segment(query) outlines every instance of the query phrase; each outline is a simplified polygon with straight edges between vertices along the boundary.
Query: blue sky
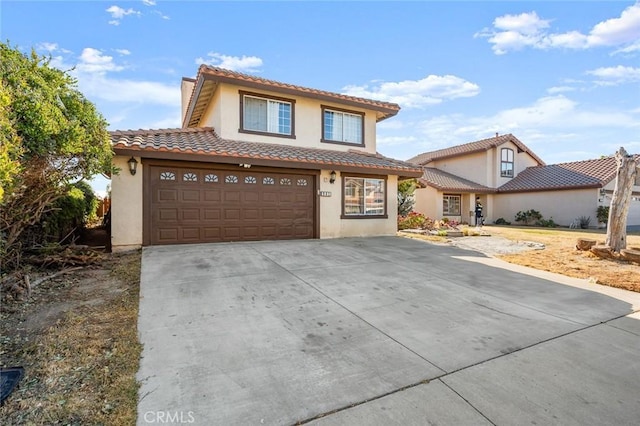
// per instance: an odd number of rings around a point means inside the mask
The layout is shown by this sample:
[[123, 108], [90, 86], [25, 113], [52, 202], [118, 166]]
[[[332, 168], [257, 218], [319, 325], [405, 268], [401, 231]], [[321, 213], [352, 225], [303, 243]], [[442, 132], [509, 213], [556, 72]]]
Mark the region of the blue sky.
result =
[[4, 1], [0, 4], [2, 40], [27, 51], [34, 47], [39, 54], [51, 55], [54, 66], [72, 70], [84, 94], [96, 104], [113, 129], [180, 127], [180, 81], [183, 76], [194, 77], [201, 62], [298, 85], [399, 103], [402, 108], [397, 116], [378, 124], [378, 152], [402, 160], [419, 153], [511, 132], [549, 164], [601, 157], [623, 146], [630, 152], [640, 153], [640, 1], [568, 2], [480, 1], [468, 2], [335, 2], [99, 1]]

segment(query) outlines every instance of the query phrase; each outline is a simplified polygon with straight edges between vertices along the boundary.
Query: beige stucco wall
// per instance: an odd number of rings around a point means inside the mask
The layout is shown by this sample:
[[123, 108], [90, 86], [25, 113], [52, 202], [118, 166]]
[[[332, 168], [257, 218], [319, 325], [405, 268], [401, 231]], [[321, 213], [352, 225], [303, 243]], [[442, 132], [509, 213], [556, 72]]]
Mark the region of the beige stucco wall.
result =
[[183, 123], [186, 112], [193, 90], [195, 84], [193, 81], [185, 80], [183, 79], [181, 83], [181, 123]]
[[130, 157], [124, 156], [114, 156], [113, 165], [121, 170], [118, 175], [113, 174], [111, 180], [111, 244], [114, 252], [139, 248], [142, 244], [143, 210], [143, 169], [140, 157], [135, 157], [138, 162], [136, 175], [130, 174], [127, 162]]
[[591, 216], [590, 226], [597, 226], [596, 214], [598, 202], [598, 189], [580, 189], [578, 190], [552, 191], [517, 193], [504, 193], [494, 195], [494, 220], [501, 217], [510, 222], [514, 223], [514, 218], [517, 212], [533, 209], [539, 211], [546, 220], [552, 218], [559, 226], [569, 226], [577, 218], [581, 216]]
[[442, 193], [436, 189], [431, 187], [424, 188], [417, 188], [414, 192], [414, 199], [415, 201], [413, 209], [414, 211], [422, 214], [430, 218], [438, 218], [442, 216]]
[[[222, 138], [254, 142], [272, 143], [342, 151], [356, 149], [372, 153], [376, 153], [376, 115], [374, 111], [358, 108], [342, 106], [338, 103], [323, 102], [307, 98], [285, 95], [274, 92], [250, 89], [228, 84], [219, 84], [214, 96], [202, 118], [200, 126], [213, 126]], [[239, 90], [295, 100], [295, 139], [283, 137], [259, 135], [239, 132], [240, 122], [240, 99]], [[364, 134], [365, 146], [321, 143], [322, 129], [321, 105], [330, 106], [365, 113]]]
[[329, 182], [330, 170], [323, 170], [321, 173], [319, 190], [332, 192], [330, 197], [319, 197], [320, 215], [320, 238], [331, 238], [365, 236], [396, 235], [397, 227], [397, 176], [387, 176], [387, 219], [341, 219], [342, 203], [342, 183], [341, 173], [337, 173], [337, 177], [334, 185]]
[[481, 152], [461, 157], [438, 160], [428, 164], [428, 167], [432, 167], [480, 184], [488, 186], [489, 182], [487, 180], [488, 175], [487, 171], [489, 160], [488, 152]]

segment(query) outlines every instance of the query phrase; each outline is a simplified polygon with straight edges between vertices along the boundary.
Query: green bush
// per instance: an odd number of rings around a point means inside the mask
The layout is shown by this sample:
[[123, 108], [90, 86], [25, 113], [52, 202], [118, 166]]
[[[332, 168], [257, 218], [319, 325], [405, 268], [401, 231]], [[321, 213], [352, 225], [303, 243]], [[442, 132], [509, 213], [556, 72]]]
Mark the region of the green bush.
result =
[[525, 225], [529, 225], [534, 224], [543, 219], [542, 214], [538, 211], [531, 209], [527, 211], [519, 211], [515, 216], [515, 221], [524, 223]]
[[598, 206], [597, 213], [597, 220], [602, 223], [607, 223], [608, 221], [609, 211], [610, 207], [608, 206]]
[[581, 230], [582, 229], [588, 229], [589, 227], [590, 222], [591, 218], [589, 215], [589, 217], [585, 216], [582, 216], [578, 218]]
[[538, 220], [536, 224], [537, 225], [543, 227], [547, 227], [554, 228], [559, 226], [554, 222], [552, 218], [547, 219], [541, 218], [543, 219]]
[[417, 185], [417, 181], [414, 179], [411, 179], [398, 182], [398, 190], [397, 195], [398, 203], [397, 210], [398, 216], [406, 216], [410, 214], [412, 210], [415, 203], [415, 200], [413, 195]]
[[80, 181], [72, 185], [82, 191], [84, 198], [84, 203], [83, 214], [84, 218], [83, 223], [87, 223], [97, 219], [97, 209], [99, 201], [90, 185], [85, 181]]
[[511, 225], [511, 222], [506, 221], [505, 219], [501, 217], [502, 218], [498, 218], [494, 223], [497, 225]]
[[[65, 195], [54, 202], [52, 209], [43, 215], [41, 220], [37, 226], [30, 231], [30, 239], [35, 242], [37, 241], [37, 234], [40, 233], [43, 240], [42, 242], [59, 242], [71, 233], [76, 234], [90, 221], [96, 219], [96, 211], [98, 200], [89, 184], [83, 181], [81, 181], [72, 185]], [[63, 242], [69, 242], [68, 239]]]

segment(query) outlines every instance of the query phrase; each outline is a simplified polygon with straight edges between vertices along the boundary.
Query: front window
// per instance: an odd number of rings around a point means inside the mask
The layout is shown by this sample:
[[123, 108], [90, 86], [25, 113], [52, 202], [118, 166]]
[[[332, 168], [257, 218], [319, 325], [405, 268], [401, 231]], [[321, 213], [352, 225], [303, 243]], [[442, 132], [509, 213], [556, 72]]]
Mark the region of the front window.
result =
[[241, 116], [240, 131], [243, 132], [265, 134], [272, 134], [293, 137], [293, 101], [289, 100], [268, 98], [241, 92]]
[[363, 216], [367, 217], [386, 216], [386, 205], [385, 201], [386, 185], [386, 181], [383, 179], [352, 177], [344, 177], [344, 200], [343, 207], [344, 217], [356, 217]]
[[461, 196], [457, 195], [445, 194], [443, 197], [443, 216], [461, 216]]
[[363, 145], [363, 128], [364, 118], [363, 114], [331, 109], [322, 107], [323, 142], [340, 143]]
[[514, 177], [514, 150], [507, 148], [501, 148], [501, 177]]

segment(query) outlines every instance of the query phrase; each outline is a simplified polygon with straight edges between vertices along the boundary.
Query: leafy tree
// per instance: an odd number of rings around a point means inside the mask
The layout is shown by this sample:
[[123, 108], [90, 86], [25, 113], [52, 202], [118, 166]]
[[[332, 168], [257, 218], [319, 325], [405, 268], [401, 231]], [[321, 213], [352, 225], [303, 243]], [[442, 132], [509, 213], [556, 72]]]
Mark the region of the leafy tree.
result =
[[67, 193], [71, 183], [110, 169], [112, 153], [105, 119], [77, 88], [77, 81], [67, 72], [50, 67], [50, 58], [39, 57], [33, 50], [29, 56], [4, 43], [0, 43], [0, 73], [1, 81], [0, 104], [2, 111], [0, 122], [0, 183], [3, 195], [0, 199], [0, 255], [5, 266], [16, 266], [20, 248], [20, 238], [25, 228], [39, 221], [43, 213], [52, 209], [55, 201]]
[[409, 214], [412, 210], [415, 202], [413, 195], [417, 185], [416, 179], [410, 179], [398, 182], [398, 190], [397, 194], [398, 202], [398, 216], [405, 216]]

